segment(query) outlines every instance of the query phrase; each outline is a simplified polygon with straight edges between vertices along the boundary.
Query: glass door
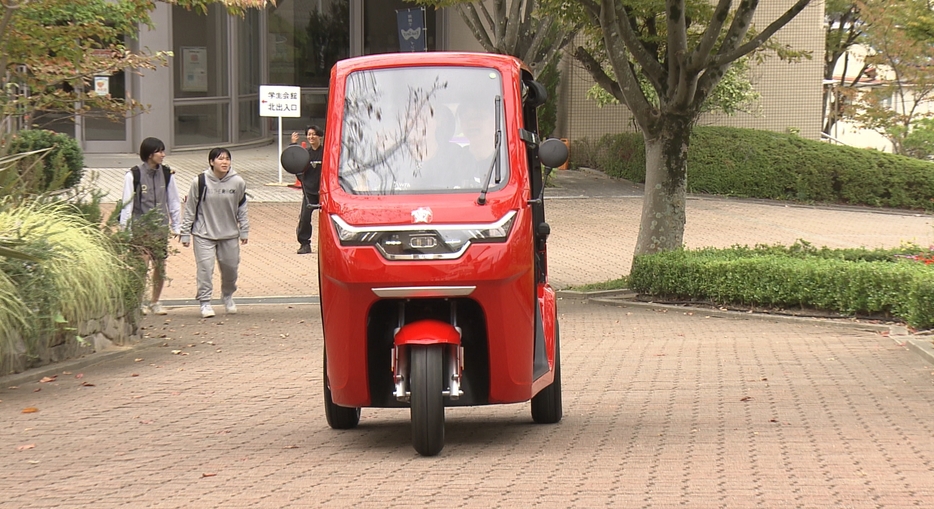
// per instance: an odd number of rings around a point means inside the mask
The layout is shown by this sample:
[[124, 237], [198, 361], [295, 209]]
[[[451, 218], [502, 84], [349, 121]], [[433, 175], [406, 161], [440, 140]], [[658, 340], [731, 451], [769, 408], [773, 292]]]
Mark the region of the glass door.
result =
[[[101, 110], [93, 109], [79, 117], [80, 134], [83, 141], [84, 151], [91, 153], [130, 153], [135, 151], [131, 145], [128, 130], [129, 123], [126, 118], [115, 120], [106, 117]], [[126, 77], [124, 72], [117, 72], [110, 75], [94, 76], [94, 90], [91, 94], [109, 95], [116, 98], [126, 98]]]

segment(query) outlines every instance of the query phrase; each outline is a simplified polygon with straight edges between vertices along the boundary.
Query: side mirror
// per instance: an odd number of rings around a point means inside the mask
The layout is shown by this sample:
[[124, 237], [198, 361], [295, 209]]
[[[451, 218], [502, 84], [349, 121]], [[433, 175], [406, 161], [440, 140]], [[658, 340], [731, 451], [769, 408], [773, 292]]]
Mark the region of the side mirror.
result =
[[534, 80], [527, 80], [522, 83], [525, 85], [523, 92], [524, 92], [523, 97], [526, 104], [536, 108], [542, 105], [546, 102], [548, 94], [543, 84]]
[[539, 156], [540, 160], [546, 167], [555, 168], [562, 166], [568, 160], [569, 154], [568, 147], [561, 140], [554, 138], [550, 138], [540, 143], [539, 148]]
[[284, 150], [280, 156], [280, 162], [284, 170], [291, 174], [298, 174], [302, 173], [310, 162], [310, 156], [307, 150], [298, 145], [291, 145]]

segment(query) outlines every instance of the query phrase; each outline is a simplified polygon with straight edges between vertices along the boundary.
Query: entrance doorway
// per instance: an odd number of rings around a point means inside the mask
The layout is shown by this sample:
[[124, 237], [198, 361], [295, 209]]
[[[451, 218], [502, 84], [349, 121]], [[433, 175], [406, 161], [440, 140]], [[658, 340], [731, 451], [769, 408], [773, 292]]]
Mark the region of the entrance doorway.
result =
[[[130, 142], [130, 136], [128, 130], [129, 123], [126, 118], [115, 120], [106, 117], [102, 111], [93, 109], [78, 118], [78, 132], [76, 133], [81, 139], [85, 152], [94, 153], [128, 153], [135, 152]], [[94, 81], [95, 90], [91, 93], [110, 95], [115, 98], [126, 98], [126, 77], [123, 71], [104, 76], [95, 76]]]

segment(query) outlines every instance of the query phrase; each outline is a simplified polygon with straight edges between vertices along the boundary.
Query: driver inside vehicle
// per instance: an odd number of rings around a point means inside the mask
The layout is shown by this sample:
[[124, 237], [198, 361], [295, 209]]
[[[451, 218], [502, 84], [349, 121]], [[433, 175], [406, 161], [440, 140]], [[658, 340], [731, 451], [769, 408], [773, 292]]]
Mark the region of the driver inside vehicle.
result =
[[455, 116], [447, 106], [442, 105], [435, 108], [425, 124], [425, 142], [416, 150], [425, 154], [416, 165], [416, 175], [426, 187], [433, 189], [461, 189], [477, 187], [475, 177], [482, 173], [480, 166], [469, 150], [455, 141], [456, 123]]

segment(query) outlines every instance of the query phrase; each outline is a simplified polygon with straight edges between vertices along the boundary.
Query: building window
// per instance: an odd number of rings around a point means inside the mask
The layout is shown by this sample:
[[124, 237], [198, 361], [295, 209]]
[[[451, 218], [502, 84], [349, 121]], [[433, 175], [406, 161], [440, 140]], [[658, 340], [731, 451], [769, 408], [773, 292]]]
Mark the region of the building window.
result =
[[[413, 3], [402, 0], [364, 0], [363, 29], [364, 54], [379, 54], [403, 51], [400, 47], [400, 28], [397, 22], [397, 11], [417, 8]], [[435, 10], [432, 6], [424, 9], [424, 26], [426, 30], [425, 44], [427, 51], [437, 51], [436, 22]]]
[[206, 16], [174, 5], [172, 13], [174, 63], [174, 146], [193, 146], [226, 143], [230, 142], [230, 111], [228, 15], [222, 6], [211, 4]]

